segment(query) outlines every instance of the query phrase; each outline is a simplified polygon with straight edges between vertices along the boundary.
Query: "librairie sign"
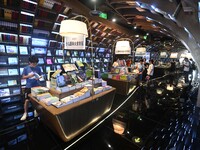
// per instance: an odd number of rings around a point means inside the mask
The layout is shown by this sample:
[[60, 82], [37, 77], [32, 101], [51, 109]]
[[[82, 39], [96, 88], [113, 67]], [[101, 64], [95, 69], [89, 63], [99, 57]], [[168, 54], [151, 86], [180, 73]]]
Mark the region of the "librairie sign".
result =
[[85, 35], [80, 35], [74, 34], [76, 35], [72, 35], [66, 36], [64, 38], [64, 49], [82, 50], [85, 49], [85, 42], [86, 44], [85, 39], [86, 39]]

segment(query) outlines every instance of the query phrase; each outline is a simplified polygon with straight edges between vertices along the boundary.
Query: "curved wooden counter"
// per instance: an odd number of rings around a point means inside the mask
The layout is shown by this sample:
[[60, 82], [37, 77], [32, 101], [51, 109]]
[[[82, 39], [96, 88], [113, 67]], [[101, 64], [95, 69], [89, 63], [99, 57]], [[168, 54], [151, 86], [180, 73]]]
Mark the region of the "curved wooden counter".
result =
[[42, 102], [40, 102], [35, 98], [31, 95], [30, 94], [30, 99], [33, 105], [39, 114], [42, 122], [46, 125], [65, 142], [70, 140], [79, 134], [84, 131], [97, 121], [105, 114], [110, 111], [113, 101], [115, 94], [116, 88], [111, 89], [92, 96], [90, 97], [69, 105], [61, 107], [62, 108], [57, 108], [53, 106], [48, 106], [46, 105]]

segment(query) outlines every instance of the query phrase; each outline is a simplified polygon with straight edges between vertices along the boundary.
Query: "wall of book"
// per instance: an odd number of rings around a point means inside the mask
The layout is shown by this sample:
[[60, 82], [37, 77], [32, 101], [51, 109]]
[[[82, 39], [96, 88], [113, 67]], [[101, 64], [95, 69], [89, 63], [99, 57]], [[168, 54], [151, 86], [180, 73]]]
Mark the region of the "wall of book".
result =
[[[123, 36], [122, 34], [117, 32], [117, 30], [113, 30], [98, 22], [91, 21], [92, 33], [96, 35], [92, 37], [94, 47], [87, 46], [85, 50], [63, 50], [62, 45], [62, 39], [59, 34], [60, 24], [62, 20], [66, 19], [71, 12], [71, 9], [65, 5], [63, 1], [56, 0], [0, 0], [0, 132], [6, 128], [16, 126], [13, 129], [13, 135], [17, 130], [17, 134], [13, 138], [7, 137], [8, 139], [0, 137], [0, 149], [5, 146], [9, 148], [17, 143], [27, 139], [27, 136], [24, 131], [25, 125], [23, 124], [18, 126], [21, 117], [23, 113], [23, 88], [26, 84], [26, 80], [21, 79], [23, 68], [28, 65], [28, 60], [29, 56], [34, 55], [38, 56], [39, 60], [38, 64], [43, 73], [43, 80], [41, 81], [42, 85], [45, 85], [49, 71], [54, 71], [59, 69], [63, 69], [63, 64], [76, 64], [78, 70], [82, 70], [80, 65], [84, 64], [87, 67], [91, 66], [93, 60], [94, 68], [102, 72], [109, 71], [109, 67], [112, 59], [111, 52], [112, 43], [119, 35]], [[28, 113], [29, 119], [33, 117], [33, 110], [30, 108]], [[87, 45], [91, 45], [88, 42]], [[5, 141], [10, 141], [6, 143]]]

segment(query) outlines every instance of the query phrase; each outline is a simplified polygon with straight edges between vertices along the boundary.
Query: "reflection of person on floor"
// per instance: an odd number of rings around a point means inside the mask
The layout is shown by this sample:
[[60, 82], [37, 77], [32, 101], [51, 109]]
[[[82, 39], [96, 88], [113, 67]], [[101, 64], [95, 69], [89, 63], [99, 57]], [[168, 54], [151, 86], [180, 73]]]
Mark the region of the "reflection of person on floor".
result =
[[185, 57], [183, 63], [183, 68], [185, 80], [185, 83], [188, 83], [189, 79], [188, 81], [188, 78], [190, 67], [190, 63], [187, 57]]
[[[26, 120], [28, 111], [29, 98], [28, 95], [29, 94], [31, 93], [31, 88], [34, 87], [35, 87], [40, 85], [40, 81], [39, 81], [41, 74], [41, 70], [39, 66], [37, 66], [38, 60], [39, 59], [35, 56], [31, 56], [30, 58], [29, 56], [29, 65], [24, 68], [22, 74], [22, 79], [26, 79], [26, 86], [24, 95], [25, 97], [24, 109], [24, 113], [20, 120]], [[36, 118], [36, 111], [34, 111], [34, 115]]]
[[175, 72], [176, 68], [176, 63], [174, 59], [171, 61], [170, 71], [173, 73]]
[[143, 72], [142, 79], [144, 82], [146, 80], [147, 72], [147, 71], [149, 64], [147, 63], [145, 57], [143, 60], [144, 68]]

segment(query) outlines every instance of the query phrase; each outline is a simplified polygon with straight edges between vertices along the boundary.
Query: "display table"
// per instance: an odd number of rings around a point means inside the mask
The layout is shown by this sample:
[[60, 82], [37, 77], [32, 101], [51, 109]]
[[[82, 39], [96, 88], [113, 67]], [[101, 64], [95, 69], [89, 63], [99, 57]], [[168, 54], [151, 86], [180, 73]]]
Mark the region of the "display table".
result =
[[155, 66], [154, 69], [154, 78], [164, 76], [166, 73], [167, 75], [170, 70], [170, 66]]
[[127, 95], [134, 90], [134, 89], [137, 84], [137, 82], [136, 78], [134, 82], [130, 81], [117, 80], [117, 79], [104, 78], [105, 81], [107, 81], [107, 84], [111, 86], [116, 88], [116, 93], [122, 95]]
[[40, 102], [34, 97], [30, 94], [30, 99], [33, 105], [39, 114], [40, 117], [42, 122], [46, 125], [65, 142], [70, 140], [85, 130], [100, 119], [103, 115], [110, 111], [113, 101], [115, 94], [116, 89], [115, 88], [111, 88], [111, 89], [92, 96], [83, 100], [77, 102], [60, 108], [57, 108], [53, 106], [48, 106], [46, 105], [42, 102]]

